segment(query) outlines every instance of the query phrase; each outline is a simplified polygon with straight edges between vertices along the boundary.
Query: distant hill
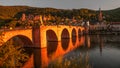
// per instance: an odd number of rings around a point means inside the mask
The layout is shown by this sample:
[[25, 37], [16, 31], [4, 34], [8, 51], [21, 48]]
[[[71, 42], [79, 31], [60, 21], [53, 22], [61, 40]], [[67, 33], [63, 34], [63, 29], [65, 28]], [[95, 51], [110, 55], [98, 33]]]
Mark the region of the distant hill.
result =
[[116, 22], [120, 22], [120, 8], [117, 8], [115, 9], [103, 11], [104, 16], [105, 14], [106, 20]]

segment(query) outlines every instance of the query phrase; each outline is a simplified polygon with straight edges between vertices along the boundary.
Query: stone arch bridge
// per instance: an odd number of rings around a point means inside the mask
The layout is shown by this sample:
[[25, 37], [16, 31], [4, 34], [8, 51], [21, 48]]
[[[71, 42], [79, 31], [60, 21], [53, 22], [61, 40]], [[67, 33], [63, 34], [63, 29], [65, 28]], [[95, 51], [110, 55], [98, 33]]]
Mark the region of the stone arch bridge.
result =
[[[71, 26], [60, 25], [56, 26], [44, 26], [34, 27], [31, 29], [18, 29], [6, 30], [1, 32], [1, 36], [0, 36], [3, 41], [6, 42], [10, 39], [14, 38], [15, 37], [19, 37], [22, 41], [23, 42], [24, 42], [25, 47], [37, 47], [42, 48], [46, 47], [47, 43], [47, 41], [61, 41], [62, 38], [67, 38], [78, 37], [83, 34], [84, 29], [85, 31], [84, 27], [78, 26]], [[5, 43], [0, 43], [1, 45]]]

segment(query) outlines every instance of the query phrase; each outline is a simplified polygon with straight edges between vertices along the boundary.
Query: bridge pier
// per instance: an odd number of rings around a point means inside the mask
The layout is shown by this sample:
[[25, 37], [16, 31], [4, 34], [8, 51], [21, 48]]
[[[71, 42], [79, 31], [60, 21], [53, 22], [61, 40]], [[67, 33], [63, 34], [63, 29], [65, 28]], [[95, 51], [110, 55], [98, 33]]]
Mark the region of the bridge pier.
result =
[[[33, 41], [34, 47], [43, 48], [47, 47], [47, 41], [61, 41], [61, 35], [60, 37], [61, 33], [60, 35], [60, 30], [57, 29], [57, 26], [53, 28], [56, 29], [52, 31], [52, 30], [49, 29], [51, 28], [46, 28], [46, 26], [39, 26], [37, 27], [33, 27], [32, 32], [33, 37]], [[47, 36], [47, 31], [49, 34], [48, 38]], [[55, 36], [56, 34], [56, 38], [54, 38]], [[54, 32], [56, 33], [53, 33]]]
[[41, 44], [40, 37], [40, 27], [33, 27], [32, 30], [32, 38], [33, 36], [32, 40], [33, 38], [33, 43], [34, 47], [36, 47], [40, 48], [40, 42]]

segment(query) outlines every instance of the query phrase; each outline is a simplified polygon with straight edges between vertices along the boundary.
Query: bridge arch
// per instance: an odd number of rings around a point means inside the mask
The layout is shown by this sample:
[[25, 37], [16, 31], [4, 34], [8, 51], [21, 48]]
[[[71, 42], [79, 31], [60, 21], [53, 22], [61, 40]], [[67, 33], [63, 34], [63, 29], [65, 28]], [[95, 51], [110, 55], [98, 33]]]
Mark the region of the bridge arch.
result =
[[[24, 36], [24, 35], [15, 35], [15, 36], [13, 36], [5, 41], [5, 43], [1, 45], [4, 46], [4, 44], [6, 45], [6, 42], [9, 47], [9, 45], [12, 45], [12, 46], [20, 46], [20, 48], [23, 48], [24, 50], [21, 52], [21, 54], [24, 52], [26, 54], [26, 56], [29, 56], [29, 58], [23, 63], [22, 67], [26, 66], [27, 64], [29, 64], [30, 61], [33, 61], [32, 56], [33, 55], [33, 48], [30, 47], [35, 47], [33, 46], [33, 43], [30, 38], [28, 38], [27, 36]], [[33, 66], [33, 64], [30, 65]], [[14, 61], [16, 61], [15, 59]], [[8, 42], [8, 43], [7, 42]], [[21, 57], [21, 56], [20, 56]]]
[[62, 30], [61, 37], [61, 45], [63, 49], [63, 50], [67, 50], [67, 49], [69, 45], [70, 38], [70, 34], [67, 28], [65, 28]]
[[47, 41], [58, 41], [58, 39], [56, 33], [52, 30], [47, 30], [46, 33], [46, 37]]
[[3, 42], [6, 42], [12, 39], [13, 40], [13, 44], [14, 42], [18, 42], [14, 44], [16, 44], [22, 45], [24, 47], [32, 47], [33, 45], [33, 41], [32, 43], [31, 39], [26, 36], [22, 35], [16, 35], [12, 37], [5, 41]]
[[67, 29], [65, 28], [64, 28], [61, 34], [61, 39], [64, 38], [70, 38], [70, 35]]
[[76, 40], [77, 33], [74, 27], [72, 30], [72, 35], [71, 33], [72, 37], [72, 41], [73, 45], [74, 46], [76, 42]]
[[72, 35], [71, 33], [72, 37], [76, 37], [77, 36], [76, 32], [77, 33], [74, 27], [72, 30]]
[[82, 33], [81, 29], [78, 29], [78, 36], [79, 38], [82, 34]]

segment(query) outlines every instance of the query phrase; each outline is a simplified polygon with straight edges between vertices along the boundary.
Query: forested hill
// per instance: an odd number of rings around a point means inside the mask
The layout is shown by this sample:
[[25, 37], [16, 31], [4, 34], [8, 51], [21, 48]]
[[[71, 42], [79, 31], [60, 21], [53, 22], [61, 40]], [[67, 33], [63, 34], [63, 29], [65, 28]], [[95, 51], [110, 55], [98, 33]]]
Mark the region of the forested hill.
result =
[[120, 22], [120, 7], [115, 9], [104, 11], [103, 12], [104, 16], [105, 14], [106, 20], [116, 22]]
[[25, 6], [0, 6], [0, 19], [11, 19], [12, 18], [19, 12], [25, 11], [31, 7]]
[[97, 17], [96, 12], [97, 11], [85, 9], [71, 9], [73, 10], [67, 9], [62, 9], [48, 8], [40, 8], [36, 7], [22, 6], [0, 6], [0, 26], [10, 23], [12, 21], [16, 22], [15, 21], [15, 20], [19, 20], [23, 13], [25, 13], [27, 15], [31, 14], [36, 15], [48, 16], [57, 21], [59, 20], [59, 21], [63, 19], [63, 18], [66, 19], [72, 19], [73, 17], [78, 20], [85, 19], [85, 20], [92, 19], [96, 19], [96, 15]]
[[[65, 16], [68, 14], [68, 17], [70, 15], [74, 16], [81, 15], [81, 17], [83, 17], [87, 15], [87, 14], [90, 15], [89, 13], [92, 13], [93, 15], [97, 13], [95, 10], [85, 9], [79, 9], [67, 10], [61, 9], [47, 8], [38, 8], [34, 7], [22, 6], [0, 6], [0, 19], [10, 19], [14, 17], [18, 14], [19, 15], [18, 13], [23, 13], [21, 12], [27, 13], [31, 13], [46, 14], [51, 14], [56, 15], [54, 14], [58, 15]], [[118, 8], [116, 9], [104, 11], [103, 9], [103, 13], [104, 15], [107, 19], [108, 21], [108, 19], [112, 21], [120, 21], [120, 8]]]
[[0, 19], [8, 19], [18, 16], [16, 15], [21, 15], [19, 13], [31, 14], [35, 14], [48, 15], [48, 14], [52, 15], [56, 16], [54, 15], [61, 16], [69, 16], [67, 17], [71, 16], [75, 16], [79, 15], [84, 16], [90, 13], [91, 13], [91, 16], [93, 14], [94, 16], [95, 12], [94, 10], [84, 9], [75, 9], [71, 10], [67, 9], [62, 9], [48, 8], [39, 8], [35, 7], [21, 6], [0, 6]]
[[[63, 18], [67, 18], [72, 19], [74, 16], [74, 18], [79, 20], [81, 19], [93, 21], [97, 21], [98, 13], [98, 11], [89, 9], [70, 9], [72, 10], [67, 9], [63, 9], [47, 8], [40, 8], [36, 7], [22, 6], [0, 6], [0, 26], [4, 25], [3, 24], [11, 22], [11, 21], [20, 19], [20, 18], [23, 12], [24, 13], [27, 15], [30, 14], [35, 14], [47, 16], [49, 15], [50, 16], [62, 19]], [[119, 22], [118, 21], [120, 22], [120, 8], [118, 8], [116, 9], [104, 11], [102, 11], [106, 21], [115, 21]]]

